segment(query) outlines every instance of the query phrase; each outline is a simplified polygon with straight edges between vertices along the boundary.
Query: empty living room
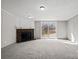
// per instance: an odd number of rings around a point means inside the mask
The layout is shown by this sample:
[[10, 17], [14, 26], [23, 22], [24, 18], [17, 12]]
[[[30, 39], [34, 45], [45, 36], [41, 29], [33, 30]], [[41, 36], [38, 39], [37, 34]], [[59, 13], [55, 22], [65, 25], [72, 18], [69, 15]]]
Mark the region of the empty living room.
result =
[[1, 0], [1, 59], [78, 59], [78, 0]]

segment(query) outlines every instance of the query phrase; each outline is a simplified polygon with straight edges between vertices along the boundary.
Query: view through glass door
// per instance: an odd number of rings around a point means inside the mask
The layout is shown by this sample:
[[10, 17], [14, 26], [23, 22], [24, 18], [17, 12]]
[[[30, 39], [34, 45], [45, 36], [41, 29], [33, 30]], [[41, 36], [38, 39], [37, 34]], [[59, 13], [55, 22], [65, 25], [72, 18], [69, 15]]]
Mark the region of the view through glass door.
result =
[[42, 23], [41, 21], [42, 27], [42, 38], [56, 38], [56, 22], [44, 21]]

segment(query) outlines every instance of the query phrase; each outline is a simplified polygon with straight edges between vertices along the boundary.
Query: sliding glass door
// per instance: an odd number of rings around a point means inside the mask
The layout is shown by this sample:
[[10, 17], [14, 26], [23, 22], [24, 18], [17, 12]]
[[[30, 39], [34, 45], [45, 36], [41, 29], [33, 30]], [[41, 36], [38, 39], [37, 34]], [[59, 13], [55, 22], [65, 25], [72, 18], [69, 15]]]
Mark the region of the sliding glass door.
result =
[[42, 38], [56, 38], [56, 22], [44, 21], [42, 23], [41, 21], [42, 29]]

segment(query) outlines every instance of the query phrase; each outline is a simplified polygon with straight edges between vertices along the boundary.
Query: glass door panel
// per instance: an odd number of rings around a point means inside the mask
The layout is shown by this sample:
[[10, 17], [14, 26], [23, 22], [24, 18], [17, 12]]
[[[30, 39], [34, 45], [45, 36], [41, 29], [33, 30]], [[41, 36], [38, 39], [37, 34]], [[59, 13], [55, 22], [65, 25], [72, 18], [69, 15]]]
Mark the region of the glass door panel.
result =
[[56, 23], [54, 22], [49, 22], [49, 26], [48, 30], [49, 34], [49, 38], [55, 38], [56, 36]]
[[48, 38], [49, 35], [48, 30], [48, 26], [47, 22], [42, 22], [42, 37], [44, 38]]
[[42, 38], [55, 38], [56, 36], [56, 23], [54, 22], [45, 21], [43, 22], [42, 23]]

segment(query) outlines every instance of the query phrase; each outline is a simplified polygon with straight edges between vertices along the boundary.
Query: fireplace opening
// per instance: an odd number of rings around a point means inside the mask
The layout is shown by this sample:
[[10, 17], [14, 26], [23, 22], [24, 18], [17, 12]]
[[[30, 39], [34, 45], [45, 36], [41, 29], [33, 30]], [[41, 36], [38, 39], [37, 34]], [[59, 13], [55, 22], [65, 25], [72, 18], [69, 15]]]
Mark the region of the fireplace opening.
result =
[[32, 39], [31, 36], [32, 35], [31, 32], [22, 32], [21, 35], [22, 42], [26, 41], [30, 41], [28, 40]]
[[23, 42], [27, 41], [34, 40], [34, 29], [17, 29], [16, 32], [17, 30], [16, 35], [17, 33], [17, 38], [16, 42]]

